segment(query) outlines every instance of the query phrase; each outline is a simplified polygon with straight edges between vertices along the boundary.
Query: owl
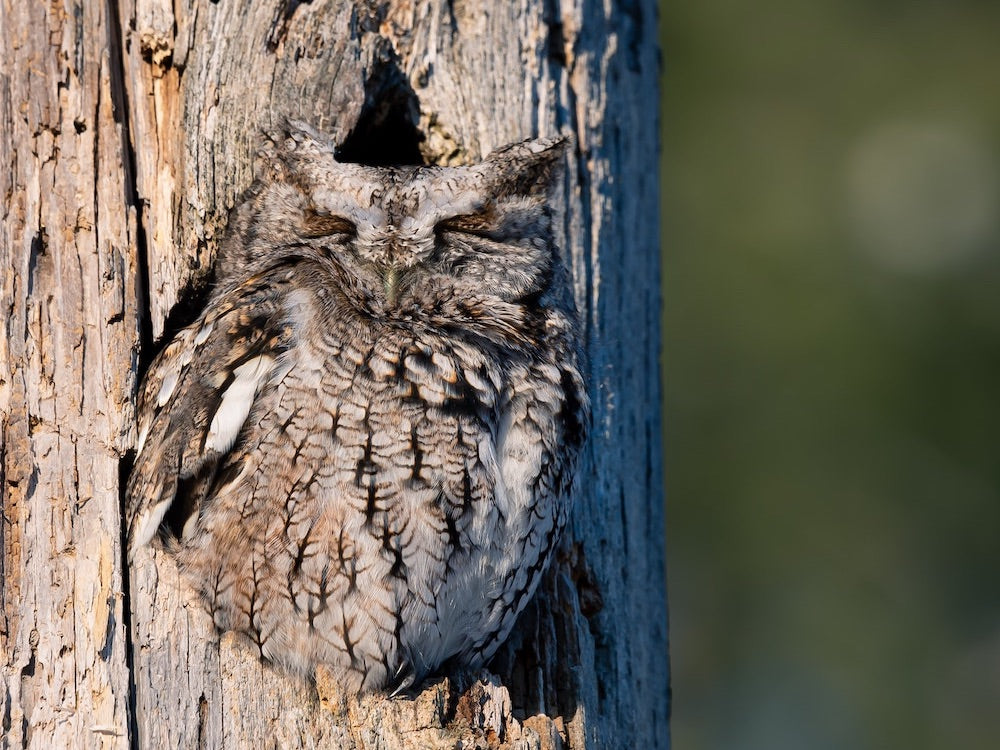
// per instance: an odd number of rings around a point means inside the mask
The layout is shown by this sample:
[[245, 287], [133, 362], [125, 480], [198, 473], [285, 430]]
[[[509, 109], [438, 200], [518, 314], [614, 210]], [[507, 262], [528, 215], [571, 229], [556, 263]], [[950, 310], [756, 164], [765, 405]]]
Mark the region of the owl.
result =
[[306, 676], [322, 663], [347, 692], [404, 692], [437, 670], [479, 668], [496, 652], [531, 597], [568, 519], [575, 465], [588, 422], [588, 400], [579, 364], [579, 332], [565, 271], [553, 238], [549, 191], [560, 172], [566, 142], [558, 139], [529, 140], [497, 150], [477, 165], [456, 167], [374, 167], [338, 162], [331, 139], [301, 123], [288, 123], [265, 143], [256, 181], [233, 212], [218, 254], [213, 289], [201, 317], [177, 334], [153, 362], [139, 391], [137, 457], [126, 491], [130, 549], [151, 543], [163, 546], [204, 600], [218, 629], [242, 634], [264, 659]]

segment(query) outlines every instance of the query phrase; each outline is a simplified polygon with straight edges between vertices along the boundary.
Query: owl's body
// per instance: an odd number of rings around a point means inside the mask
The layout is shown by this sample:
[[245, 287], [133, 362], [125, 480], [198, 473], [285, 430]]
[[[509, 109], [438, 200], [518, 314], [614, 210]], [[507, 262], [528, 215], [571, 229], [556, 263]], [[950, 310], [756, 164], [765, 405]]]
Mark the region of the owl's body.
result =
[[349, 690], [400, 690], [445, 664], [474, 667], [488, 659], [504, 639], [536, 587], [567, 517], [573, 468], [586, 423], [587, 401], [577, 364], [577, 329], [550, 232], [544, 192], [562, 148], [553, 142], [525, 143], [496, 153], [477, 167], [380, 169], [337, 163], [320, 135], [294, 128], [274, 152], [275, 161], [236, 212], [220, 255], [216, 288], [202, 317], [178, 335], [152, 365], [140, 397], [140, 448], [129, 488], [131, 544], [144, 544], [163, 526], [182, 570], [203, 595], [219, 628], [247, 634], [266, 658], [305, 674], [325, 663]]

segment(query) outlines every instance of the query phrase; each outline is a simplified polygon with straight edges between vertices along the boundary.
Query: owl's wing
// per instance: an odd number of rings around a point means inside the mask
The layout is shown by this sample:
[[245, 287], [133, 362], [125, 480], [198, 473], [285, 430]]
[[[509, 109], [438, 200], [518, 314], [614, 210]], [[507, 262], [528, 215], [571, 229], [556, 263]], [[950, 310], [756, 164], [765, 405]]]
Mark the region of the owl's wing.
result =
[[219, 295], [196, 322], [184, 330], [159, 354], [147, 374], [138, 401], [139, 436], [136, 462], [128, 483], [127, 504], [130, 549], [148, 543], [167, 519], [178, 533], [183, 521], [195, 513], [211, 489], [221, 458], [232, 449], [260, 392], [287, 374], [289, 358], [281, 356], [291, 347], [294, 333], [285, 302], [288, 298], [274, 279], [260, 274]]

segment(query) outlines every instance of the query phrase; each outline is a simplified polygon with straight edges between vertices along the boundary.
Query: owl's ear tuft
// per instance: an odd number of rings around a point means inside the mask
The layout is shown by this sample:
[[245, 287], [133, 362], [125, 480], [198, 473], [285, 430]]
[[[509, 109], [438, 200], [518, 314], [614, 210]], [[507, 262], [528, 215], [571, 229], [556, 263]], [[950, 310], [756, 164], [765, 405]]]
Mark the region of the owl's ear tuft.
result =
[[335, 162], [335, 145], [328, 136], [305, 122], [284, 117], [278, 121], [274, 129], [263, 131], [260, 146], [257, 151], [256, 172], [259, 178], [281, 181], [289, 180], [289, 176], [300, 172], [303, 164], [307, 164], [326, 161]]
[[544, 195], [560, 175], [564, 157], [573, 142], [570, 135], [544, 138], [530, 139], [503, 147], [491, 153], [484, 162], [484, 166], [490, 169], [498, 193], [505, 195]]

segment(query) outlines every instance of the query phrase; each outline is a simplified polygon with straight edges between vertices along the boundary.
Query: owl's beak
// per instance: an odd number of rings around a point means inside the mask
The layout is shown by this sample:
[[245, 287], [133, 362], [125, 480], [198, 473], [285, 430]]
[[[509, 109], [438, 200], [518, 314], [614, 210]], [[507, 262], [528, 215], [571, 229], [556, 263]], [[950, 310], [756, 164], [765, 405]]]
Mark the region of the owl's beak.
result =
[[397, 303], [399, 290], [400, 272], [398, 268], [394, 266], [388, 266], [383, 270], [382, 275], [387, 303], [390, 307], [394, 307]]

